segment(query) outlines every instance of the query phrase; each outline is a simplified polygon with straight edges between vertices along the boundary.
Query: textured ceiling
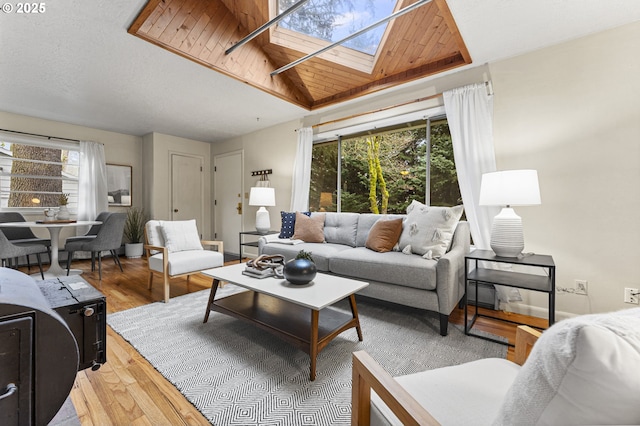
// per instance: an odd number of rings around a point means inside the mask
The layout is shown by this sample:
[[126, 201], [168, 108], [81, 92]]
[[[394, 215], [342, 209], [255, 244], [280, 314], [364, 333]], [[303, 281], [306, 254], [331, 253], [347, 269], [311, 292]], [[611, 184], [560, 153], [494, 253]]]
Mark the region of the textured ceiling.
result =
[[[154, 131], [198, 140], [216, 142], [309, 115], [308, 110], [160, 48], [131, 35], [126, 32], [147, 1], [141, 0], [113, 0], [106, 2], [79, 0], [57, 0], [47, 3], [46, 13], [39, 15], [0, 14], [0, 110], [134, 135], [142, 135]], [[628, 23], [640, 20], [640, 3], [636, 0], [486, 0], [480, 1], [446, 0], [473, 62], [462, 69], [513, 56]], [[404, 86], [397, 86], [363, 98], [381, 96]], [[339, 105], [321, 109], [329, 111]]]

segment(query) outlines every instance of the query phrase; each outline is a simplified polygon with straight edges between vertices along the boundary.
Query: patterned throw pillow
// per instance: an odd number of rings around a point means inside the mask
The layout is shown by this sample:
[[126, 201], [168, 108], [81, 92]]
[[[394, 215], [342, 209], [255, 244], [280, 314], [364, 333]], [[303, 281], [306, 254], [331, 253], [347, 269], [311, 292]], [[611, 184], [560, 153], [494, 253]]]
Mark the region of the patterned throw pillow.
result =
[[400, 250], [406, 254], [417, 254], [427, 259], [438, 259], [448, 251], [458, 222], [463, 212], [463, 206], [447, 207], [431, 207], [414, 200], [407, 208], [407, 215], [399, 243]]
[[[281, 227], [281, 231], [278, 238], [290, 238], [294, 235], [295, 226], [296, 212], [287, 212], [281, 211], [281, 221], [282, 219]], [[310, 216], [311, 212], [303, 212], [301, 213], [307, 216]]]

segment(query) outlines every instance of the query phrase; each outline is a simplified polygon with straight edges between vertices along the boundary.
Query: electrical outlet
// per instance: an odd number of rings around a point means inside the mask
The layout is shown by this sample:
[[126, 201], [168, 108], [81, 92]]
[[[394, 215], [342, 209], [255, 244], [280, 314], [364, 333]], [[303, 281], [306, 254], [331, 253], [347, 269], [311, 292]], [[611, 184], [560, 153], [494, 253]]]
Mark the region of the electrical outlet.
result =
[[575, 294], [583, 295], [587, 295], [588, 293], [587, 280], [583, 280], [577, 279], [574, 281], [575, 285]]
[[624, 291], [624, 302], [626, 303], [635, 304], [639, 304], [639, 297], [640, 293], [638, 289], [636, 288], [625, 288]]

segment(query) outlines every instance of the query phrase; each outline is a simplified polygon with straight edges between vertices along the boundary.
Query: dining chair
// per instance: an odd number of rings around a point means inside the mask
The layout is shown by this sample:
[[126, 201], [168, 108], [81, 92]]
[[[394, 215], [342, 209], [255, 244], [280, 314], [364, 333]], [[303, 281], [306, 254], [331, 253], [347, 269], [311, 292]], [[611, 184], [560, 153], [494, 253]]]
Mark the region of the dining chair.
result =
[[102, 225], [106, 220], [112, 213], [108, 212], [109, 211], [104, 211], [99, 213], [95, 219], [95, 221], [102, 222], [102, 224], [92, 225], [88, 231], [83, 235], [68, 237], [65, 242], [89, 241], [95, 239]]
[[122, 272], [124, 272], [116, 251], [121, 246], [126, 216], [124, 213], [111, 213], [105, 220], [100, 227], [95, 237], [91, 239], [68, 242], [65, 245], [65, 249], [68, 253], [67, 262], [67, 275], [69, 275], [70, 267], [74, 251], [86, 251], [91, 252], [92, 262], [92, 266], [91, 270], [95, 272], [95, 259], [96, 253], [98, 258], [99, 278], [101, 281], [102, 273], [102, 251], [109, 251]]
[[[47, 247], [43, 244], [33, 244], [22, 246], [15, 245], [7, 238], [4, 232], [0, 232], [0, 257], [3, 267], [11, 259], [17, 258], [21, 256], [28, 256], [32, 254], [36, 255], [41, 276], [44, 281], [44, 276], [41, 258], [41, 253], [47, 253]], [[15, 269], [17, 269], [17, 261], [15, 264]]]
[[[45, 246], [50, 259], [51, 254], [50, 253], [51, 240], [37, 237], [29, 227], [2, 227], [1, 223], [16, 222], [26, 222], [26, 220], [22, 214], [18, 212], [0, 212], [0, 225], [0, 229], [11, 243], [18, 246], [43, 245]], [[30, 271], [31, 267], [29, 256], [27, 254], [26, 258], [28, 269]], [[16, 258], [15, 262], [17, 266], [18, 262]]]

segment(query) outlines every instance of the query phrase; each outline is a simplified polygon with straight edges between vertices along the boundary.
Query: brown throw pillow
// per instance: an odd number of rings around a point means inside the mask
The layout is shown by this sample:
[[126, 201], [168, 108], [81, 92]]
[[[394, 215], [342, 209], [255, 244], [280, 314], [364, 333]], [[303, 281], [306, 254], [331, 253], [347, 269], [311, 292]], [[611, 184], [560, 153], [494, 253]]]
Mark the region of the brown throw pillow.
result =
[[325, 241], [324, 234], [324, 228], [325, 214], [319, 214], [309, 217], [299, 212], [296, 212], [296, 218], [293, 239], [297, 239], [311, 243], [322, 243]]
[[402, 218], [388, 220], [384, 219], [380, 219], [374, 224], [370, 230], [365, 243], [366, 248], [379, 252], [387, 252], [392, 250], [396, 243], [397, 243], [402, 232]]

